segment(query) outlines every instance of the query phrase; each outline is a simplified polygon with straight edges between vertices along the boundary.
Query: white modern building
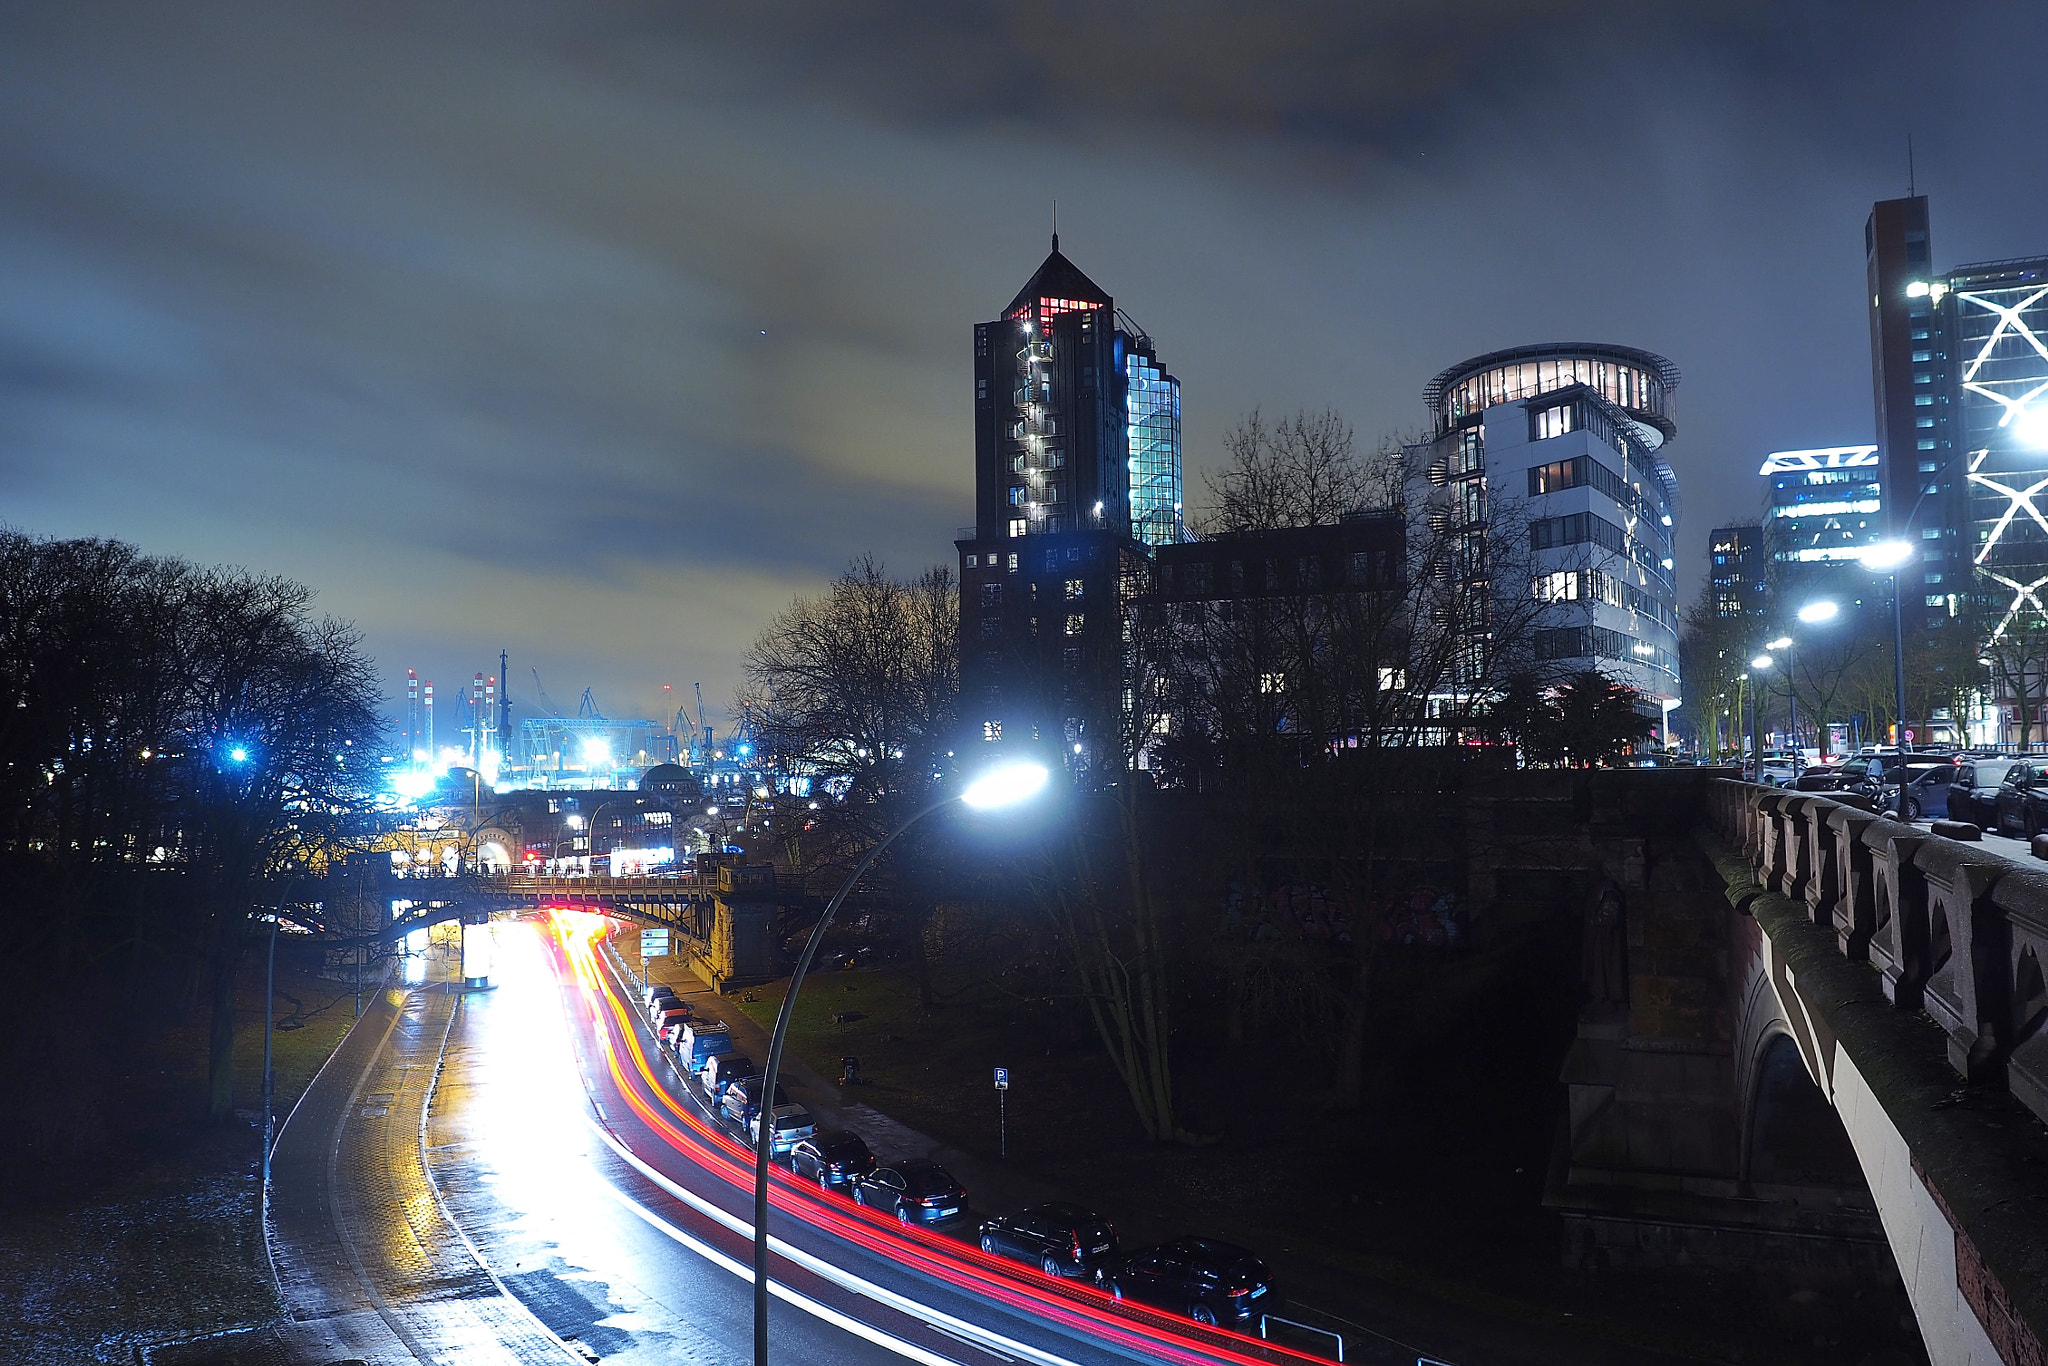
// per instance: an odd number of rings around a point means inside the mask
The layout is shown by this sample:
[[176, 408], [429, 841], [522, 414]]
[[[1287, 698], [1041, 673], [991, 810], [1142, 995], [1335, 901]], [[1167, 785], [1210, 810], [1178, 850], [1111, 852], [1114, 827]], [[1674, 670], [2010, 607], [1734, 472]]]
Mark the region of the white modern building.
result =
[[[1660, 451], [1675, 432], [1669, 398], [1680, 377], [1670, 361], [1648, 352], [1606, 344], [1553, 344], [1489, 353], [1443, 371], [1424, 390], [1438, 430], [1438, 466], [1431, 472], [1451, 493], [1450, 506], [1474, 528], [1476, 540], [1528, 530], [1530, 583], [1505, 582], [1498, 569], [1509, 558], [1478, 545], [1495, 593], [1527, 592], [1548, 605], [1533, 644], [1538, 666], [1558, 675], [1594, 668], [1632, 687], [1665, 714], [1680, 700], [1673, 537], [1680, 511], [1677, 481]], [[1497, 509], [1489, 529], [1482, 525], [1489, 502]], [[1512, 520], [1497, 515], [1504, 506], [1517, 509]]]

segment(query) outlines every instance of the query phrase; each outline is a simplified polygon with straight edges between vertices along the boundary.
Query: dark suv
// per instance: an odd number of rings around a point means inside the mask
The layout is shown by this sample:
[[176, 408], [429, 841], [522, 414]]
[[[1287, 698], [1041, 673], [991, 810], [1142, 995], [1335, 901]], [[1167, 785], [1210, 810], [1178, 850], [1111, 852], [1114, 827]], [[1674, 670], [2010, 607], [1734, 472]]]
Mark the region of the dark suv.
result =
[[1998, 787], [2015, 760], [2002, 757], [1981, 757], [1960, 762], [1950, 786], [1948, 805], [1949, 818], [1973, 823], [1986, 828], [1994, 827], [1996, 816], [1995, 805]]
[[2044, 808], [2048, 808], [2048, 756], [2028, 756], [2015, 761], [2004, 775], [1993, 803], [1993, 822], [1998, 833], [2018, 836], [2030, 839], [2048, 826]]
[[984, 1220], [980, 1227], [979, 1245], [984, 1252], [1034, 1264], [1048, 1276], [1092, 1278], [1096, 1271], [1115, 1259], [1119, 1240], [1114, 1226], [1093, 1212], [1071, 1204], [1055, 1202], [1033, 1207], [1017, 1213]]
[[795, 1174], [817, 1180], [821, 1187], [828, 1188], [850, 1185], [875, 1167], [876, 1160], [860, 1136], [848, 1130], [825, 1130], [796, 1143], [790, 1154], [790, 1164]]
[[1207, 1238], [1184, 1237], [1134, 1255], [1117, 1268], [1099, 1275], [1098, 1280], [1115, 1298], [1131, 1300], [1180, 1313], [1200, 1323], [1237, 1327], [1278, 1309], [1281, 1297], [1272, 1289], [1266, 1265], [1246, 1249]]

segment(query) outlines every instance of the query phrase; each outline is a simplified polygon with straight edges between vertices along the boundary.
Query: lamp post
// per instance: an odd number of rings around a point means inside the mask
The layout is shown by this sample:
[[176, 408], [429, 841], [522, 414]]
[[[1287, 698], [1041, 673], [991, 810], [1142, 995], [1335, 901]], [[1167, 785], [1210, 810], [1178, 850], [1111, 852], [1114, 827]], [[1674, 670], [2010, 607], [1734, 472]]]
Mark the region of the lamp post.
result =
[[1891, 579], [1893, 605], [1896, 738], [1900, 754], [1905, 753], [1905, 687], [1903, 657], [1903, 613], [1900, 576], [1900, 570], [1914, 556], [1914, 548], [1910, 543], [1895, 540], [1871, 545], [1857, 557], [1866, 570], [1876, 573], [1888, 573]]
[[1751, 669], [1760, 675], [1751, 688], [1752, 759], [1754, 766], [1754, 780], [1759, 783], [1764, 781], [1761, 740], [1762, 732], [1761, 701], [1765, 691], [1763, 674], [1774, 666], [1775, 660], [1767, 652], [1751, 659]]
[[769, 1169], [774, 1133], [775, 1094], [781, 1058], [799, 989], [837, 909], [879, 855], [906, 831], [937, 810], [956, 801], [977, 810], [995, 810], [1020, 804], [1037, 794], [1049, 779], [1048, 769], [1035, 763], [1020, 762], [1002, 765], [987, 772], [964, 789], [924, 805], [871, 848], [836, 891], [810, 935], [792, 973], [789, 987], [779, 1010], [763, 1072], [756, 1126], [753, 1289], [755, 1366], [768, 1366]]
[[[1773, 649], [1781, 645], [1787, 652], [1786, 674], [1788, 697], [1788, 711], [1791, 717], [1792, 744], [1794, 756], [1793, 768], [1796, 779], [1802, 753], [1796, 726], [1796, 696], [1795, 643], [1789, 636], [1772, 643]], [[1830, 600], [1816, 600], [1801, 607], [1796, 613], [1798, 620], [1808, 625], [1819, 625], [1833, 620], [1839, 613], [1839, 605]], [[1823, 718], [1816, 718], [1817, 736], [1819, 727], [1826, 724]]]

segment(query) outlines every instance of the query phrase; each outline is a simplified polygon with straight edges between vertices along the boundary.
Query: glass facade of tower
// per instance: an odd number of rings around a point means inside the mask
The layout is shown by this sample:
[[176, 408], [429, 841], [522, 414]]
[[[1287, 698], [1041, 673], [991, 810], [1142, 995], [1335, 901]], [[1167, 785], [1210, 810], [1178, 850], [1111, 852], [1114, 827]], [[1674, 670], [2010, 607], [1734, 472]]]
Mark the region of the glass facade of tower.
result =
[[1184, 540], [1181, 494], [1180, 394], [1178, 380], [1165, 372], [1151, 351], [1132, 342], [1125, 357], [1130, 504], [1133, 536], [1152, 548]]
[[[1945, 303], [1956, 390], [1956, 439], [1968, 482], [1970, 550], [1986, 612], [1983, 626], [1990, 637], [2001, 635], [2019, 614], [2048, 612], [2048, 523], [2041, 505], [2048, 486], [2048, 257], [1959, 268], [1929, 288], [1936, 301]], [[1928, 607], [1965, 591], [1960, 585], [1926, 583], [1922, 586]], [[1928, 399], [1941, 404], [1948, 396], [1930, 392]]]

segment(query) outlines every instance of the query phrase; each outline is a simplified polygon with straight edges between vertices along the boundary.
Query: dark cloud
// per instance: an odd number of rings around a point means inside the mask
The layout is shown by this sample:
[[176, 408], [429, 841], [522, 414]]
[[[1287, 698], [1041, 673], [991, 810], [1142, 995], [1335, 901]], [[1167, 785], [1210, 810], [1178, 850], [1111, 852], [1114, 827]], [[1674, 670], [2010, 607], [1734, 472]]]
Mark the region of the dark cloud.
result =
[[612, 712], [656, 708], [664, 680], [729, 695], [739, 650], [773, 610], [867, 549], [905, 570], [946, 557], [969, 498], [968, 336], [1036, 265], [1056, 198], [1068, 251], [1153, 333], [1184, 385], [1190, 488], [1240, 412], [1337, 405], [1368, 435], [1416, 425], [1423, 380], [1464, 355], [1540, 339], [1601, 338], [1664, 351], [1685, 371], [1674, 460], [1687, 491], [1684, 575], [1694, 581], [1706, 528], [1755, 508], [1764, 451], [1867, 439], [1871, 427], [1859, 230], [1870, 200], [1902, 191], [1911, 132], [1943, 262], [2041, 251], [2048, 187], [2030, 58], [2048, 39], [2042, 6], [1869, 3], [1088, 4], [673, 5], [533, 2], [483, 6], [9, 5], [0, 28], [0, 518], [44, 531], [122, 534], [157, 549], [293, 572], [362, 624], [393, 678], [409, 663], [453, 680], [513, 650], [516, 696], [536, 663], [560, 701], [593, 683]]

